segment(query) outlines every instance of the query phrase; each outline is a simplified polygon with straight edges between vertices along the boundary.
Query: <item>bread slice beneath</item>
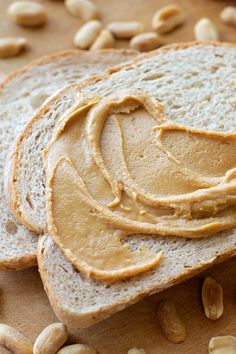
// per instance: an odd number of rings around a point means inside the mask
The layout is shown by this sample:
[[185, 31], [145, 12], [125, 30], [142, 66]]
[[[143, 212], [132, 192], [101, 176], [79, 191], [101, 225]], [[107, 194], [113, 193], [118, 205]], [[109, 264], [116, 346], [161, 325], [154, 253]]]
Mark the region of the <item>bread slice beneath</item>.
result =
[[[36, 264], [36, 249], [38, 236], [29, 231], [19, 223], [8, 209], [4, 191], [3, 171], [10, 160], [9, 149], [15, 139], [36, 112], [49, 97], [54, 94], [60, 89], [74, 82], [78, 82], [92, 75], [104, 72], [108, 67], [116, 65], [133, 58], [137, 52], [121, 50], [113, 50], [93, 52], [84, 52], [76, 50], [58, 53], [41, 59], [9, 76], [0, 86], [0, 138], [1, 142], [0, 157], [0, 184], [1, 188], [0, 199], [0, 269], [17, 269], [31, 266]], [[6, 168], [6, 174], [8, 178], [11, 173], [11, 167]], [[37, 146], [32, 146], [31, 150], [33, 154]], [[34, 168], [31, 179], [37, 171]]]
[[[112, 70], [105, 76], [90, 80], [81, 85], [76, 89], [89, 97], [96, 95], [103, 96], [127, 87], [133, 87], [145, 90], [160, 100], [164, 106], [168, 118], [184, 124], [208, 130], [223, 131], [236, 131], [236, 114], [233, 102], [236, 98], [236, 47], [224, 44], [194, 44], [170, 46], [138, 58], [131, 64], [125, 65], [121, 68]], [[141, 240], [154, 249], [164, 251], [164, 260], [158, 268], [141, 276], [107, 286], [103, 284], [87, 279], [83, 274], [76, 272], [55, 244], [49, 234], [41, 237], [38, 247], [38, 261], [40, 273], [51, 303], [59, 319], [73, 327], [85, 327], [109, 316], [113, 313], [122, 309], [149, 294], [160, 291], [187, 278], [192, 276], [215, 263], [228, 258], [236, 253], [236, 233], [234, 229], [205, 239], [188, 239], [172, 237], [148, 236], [136, 237], [128, 240], [130, 247], [136, 247]], [[58, 97], [58, 102], [74, 92], [77, 87], [70, 87], [64, 93], [64, 97]], [[42, 190], [40, 205], [44, 205], [44, 191]], [[54, 110], [57, 98], [51, 104]], [[40, 120], [35, 124], [40, 130]], [[42, 116], [41, 121], [46, 118]], [[43, 173], [40, 178], [44, 178]]]

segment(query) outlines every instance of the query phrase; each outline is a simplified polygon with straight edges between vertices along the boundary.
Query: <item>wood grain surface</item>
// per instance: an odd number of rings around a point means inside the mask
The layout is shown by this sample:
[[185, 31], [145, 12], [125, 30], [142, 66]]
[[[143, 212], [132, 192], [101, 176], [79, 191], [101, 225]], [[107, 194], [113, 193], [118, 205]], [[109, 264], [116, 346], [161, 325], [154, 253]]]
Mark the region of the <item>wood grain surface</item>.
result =
[[[225, 310], [222, 318], [216, 321], [210, 321], [204, 317], [201, 301], [201, 287], [205, 273], [188, 281], [159, 294], [149, 297], [135, 305], [88, 329], [79, 331], [71, 329], [69, 343], [81, 342], [90, 344], [96, 348], [100, 354], [126, 354], [129, 349], [134, 346], [144, 348], [148, 354], [202, 354], [207, 353], [207, 347], [210, 337], [218, 335], [236, 335], [236, 258], [207, 270], [207, 274], [218, 280], [224, 288], [224, 302]], [[46, 295], [43, 289], [37, 269], [32, 269], [16, 272], [1, 272], [0, 277], [0, 321], [11, 325], [19, 329], [33, 341], [41, 330], [47, 325], [57, 320], [51, 308]], [[48, 10], [49, 20], [45, 27], [38, 29], [23, 29], [11, 23], [6, 16], [6, 8], [12, 2], [8, 0], [0, 0], [0, 37], [20, 35], [28, 38], [29, 44], [29, 49], [16, 58], [0, 60], [0, 71], [7, 73], [43, 55], [60, 50], [73, 48], [73, 35], [81, 24], [79, 20], [70, 16], [66, 11], [61, 0], [41, 0]], [[193, 25], [200, 17], [209, 17], [213, 19], [220, 31], [221, 40], [236, 42], [236, 28], [229, 27], [221, 23], [219, 19], [219, 13], [225, 5], [232, 5], [235, 1], [207, 0], [180, 0], [172, 2], [182, 5], [188, 14], [186, 24], [169, 35], [162, 36], [164, 43], [179, 42], [193, 40]], [[101, 17], [104, 24], [114, 20], [131, 20], [136, 19], [142, 21], [148, 30], [152, 29], [150, 24], [153, 12], [170, 1], [158, 0], [94, 0], [98, 5], [101, 11]], [[184, 343], [178, 345], [168, 342], [162, 334], [156, 316], [156, 310], [158, 303], [163, 299], [168, 299], [174, 302], [187, 327], [187, 338]], [[128, 46], [127, 42], [121, 41], [116, 43], [118, 47]], [[9, 352], [0, 348], [0, 354]]]

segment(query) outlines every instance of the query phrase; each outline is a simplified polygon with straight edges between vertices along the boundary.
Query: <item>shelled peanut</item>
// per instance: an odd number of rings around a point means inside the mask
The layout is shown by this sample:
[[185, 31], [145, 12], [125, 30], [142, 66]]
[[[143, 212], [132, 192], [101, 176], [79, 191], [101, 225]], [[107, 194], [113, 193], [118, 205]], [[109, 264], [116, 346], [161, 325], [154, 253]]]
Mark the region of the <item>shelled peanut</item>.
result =
[[161, 328], [164, 334], [168, 340], [174, 343], [180, 343], [184, 341], [186, 337], [186, 328], [173, 303], [169, 301], [164, 301], [159, 304], [157, 312], [157, 317]]
[[33, 1], [25, 0], [26, 1], [21, 1], [13, 2], [8, 8], [7, 12], [10, 19], [15, 23], [20, 26], [35, 27], [41, 26], [45, 24], [47, 20], [47, 15], [46, 8], [42, 5], [39, 3]]
[[130, 41], [130, 47], [134, 49], [139, 51], [144, 52], [156, 49], [162, 45], [160, 38], [157, 33], [153, 32], [147, 32], [134, 36]]
[[220, 14], [220, 17], [223, 22], [229, 25], [231, 25], [236, 26], [236, 7], [234, 6], [227, 6], [229, 7], [225, 7]]
[[58, 354], [97, 354], [97, 351], [89, 346], [82, 344], [72, 344], [74, 345], [70, 345], [62, 347], [57, 353]]
[[83, 49], [88, 49], [95, 41], [99, 35], [102, 29], [102, 25], [100, 21], [96, 20], [92, 20], [84, 24], [78, 31], [75, 35], [74, 39], [74, 43], [78, 48]]
[[24, 50], [27, 46], [27, 41], [25, 38], [21, 37], [7, 37], [5, 38], [0, 38], [0, 58], [6, 58], [13, 57], [17, 55]]
[[53, 354], [57, 352], [66, 341], [68, 337], [68, 333], [67, 328], [64, 324], [60, 323], [53, 323], [44, 329], [38, 336], [34, 344], [33, 351], [34, 354]]
[[4, 324], [0, 324], [0, 346], [4, 347], [13, 353], [22, 354], [33, 354], [33, 346], [30, 340], [27, 338], [20, 332], [14, 328], [8, 325]]
[[221, 317], [223, 313], [223, 289], [221, 285], [215, 280], [209, 277], [207, 277], [204, 282], [202, 289], [202, 301], [206, 317], [212, 320], [215, 320]]
[[216, 337], [213, 337], [210, 341], [208, 347], [208, 353], [215, 354], [235, 354], [236, 352], [236, 337], [232, 336], [220, 336]]
[[180, 6], [176, 5], [170, 5], [163, 7], [156, 11], [157, 12], [153, 15], [152, 22], [152, 29], [161, 34], [170, 32], [176, 28], [184, 23], [186, 16], [183, 10]]
[[199, 41], [207, 41], [218, 40], [219, 38], [218, 30], [217, 29], [213, 22], [210, 19], [206, 18], [202, 18], [195, 24], [194, 29], [195, 38]]
[[117, 22], [113, 22], [109, 23], [107, 27], [109, 31], [113, 34], [115, 38], [120, 39], [129, 39], [143, 32], [144, 32], [144, 27], [140, 22], [136, 21], [121, 21]]
[[84, 21], [88, 21], [96, 19], [98, 19], [100, 15], [97, 7], [92, 1], [88, 0], [65, 0], [65, 5], [69, 13], [76, 17], [80, 18]]
[[114, 38], [112, 34], [108, 29], [103, 29], [105, 30], [102, 30], [92, 45], [90, 49], [92, 50], [96, 50], [101, 49], [111, 48], [114, 46], [114, 42], [115, 42]]
[[127, 354], [145, 354], [147, 353], [143, 350], [145, 349], [139, 348], [141, 349], [135, 348], [131, 348], [128, 352]]

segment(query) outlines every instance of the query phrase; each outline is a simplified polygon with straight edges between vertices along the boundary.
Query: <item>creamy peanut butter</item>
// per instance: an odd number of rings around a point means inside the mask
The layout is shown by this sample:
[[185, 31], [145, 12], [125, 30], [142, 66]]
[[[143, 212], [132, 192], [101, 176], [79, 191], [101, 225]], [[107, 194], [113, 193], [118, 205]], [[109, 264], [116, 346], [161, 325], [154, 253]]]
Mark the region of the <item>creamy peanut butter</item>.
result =
[[44, 153], [47, 172], [47, 214], [49, 231], [70, 261], [80, 270], [96, 279], [113, 281], [138, 274], [156, 266], [161, 261], [161, 251], [157, 254], [142, 244], [138, 250], [131, 250], [123, 240], [137, 233], [146, 234], [172, 235], [195, 238], [208, 236], [212, 234], [236, 226], [236, 134], [212, 133], [185, 127], [169, 121], [165, 117], [163, 106], [155, 99], [139, 91], [129, 90], [100, 100], [94, 99], [75, 111], [61, 123], [52, 142]]

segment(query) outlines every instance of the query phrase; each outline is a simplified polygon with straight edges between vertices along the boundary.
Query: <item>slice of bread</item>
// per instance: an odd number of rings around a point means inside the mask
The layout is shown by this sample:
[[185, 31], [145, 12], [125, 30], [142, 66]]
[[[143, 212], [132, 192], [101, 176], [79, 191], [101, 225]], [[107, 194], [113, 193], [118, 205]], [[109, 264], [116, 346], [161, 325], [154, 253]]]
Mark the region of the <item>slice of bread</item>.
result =
[[[8, 210], [3, 188], [3, 170], [8, 161], [9, 148], [15, 139], [43, 103], [47, 99], [65, 86], [74, 82], [79, 82], [85, 78], [95, 74], [102, 73], [109, 67], [131, 59], [136, 55], [136, 52], [123, 50], [113, 50], [94, 52], [84, 52], [75, 50], [59, 53], [44, 58], [10, 75], [0, 86], [0, 123], [1, 145], [0, 163], [1, 175], [1, 197], [0, 202], [1, 208], [0, 221], [0, 269], [5, 269], [9, 268], [18, 269], [36, 264], [36, 252], [37, 236], [33, 233], [28, 231], [24, 226], [20, 225]], [[40, 147], [36, 146], [32, 146], [32, 154], [35, 149]], [[6, 175], [9, 175], [11, 169], [7, 169]], [[31, 177], [37, 172], [34, 168]]]
[[[236, 97], [236, 47], [225, 44], [209, 44], [193, 43], [185, 45], [173, 45], [137, 58], [133, 63], [111, 70], [107, 75], [89, 80], [76, 88], [75, 86], [69, 88], [51, 102], [48, 107], [48, 112], [52, 108], [55, 114], [56, 103], [60, 104], [61, 100], [75, 95], [76, 89], [89, 97], [96, 95], [104, 96], [122, 88], [131, 87], [143, 89], [158, 98], [163, 104], [168, 118], [184, 124], [208, 130], [223, 131], [236, 131], [236, 113], [234, 104]], [[141, 276], [107, 286], [103, 284], [87, 279], [83, 274], [76, 272], [57, 247], [49, 235], [41, 237], [38, 247], [38, 261], [40, 273], [51, 303], [59, 319], [73, 327], [85, 327], [109, 316], [113, 313], [122, 309], [149, 294], [159, 291], [188, 278], [217, 262], [228, 258], [236, 253], [236, 235], [235, 230], [226, 231], [205, 239], [188, 239], [172, 237], [148, 236], [136, 237], [129, 240], [130, 247], [137, 247], [137, 243], [141, 240], [148, 243], [148, 246], [158, 250], [162, 249], [164, 253], [164, 260], [158, 268]], [[34, 133], [40, 130], [45, 121], [46, 111], [45, 116], [39, 117], [34, 128]], [[44, 192], [42, 189], [40, 205], [44, 208]], [[40, 178], [44, 178], [42, 170]], [[75, 102], [72, 98], [71, 105]]]

